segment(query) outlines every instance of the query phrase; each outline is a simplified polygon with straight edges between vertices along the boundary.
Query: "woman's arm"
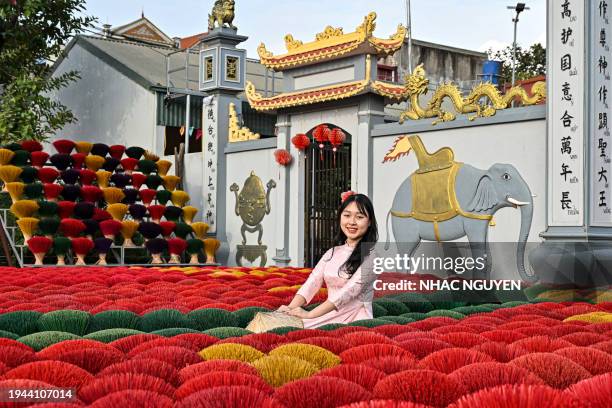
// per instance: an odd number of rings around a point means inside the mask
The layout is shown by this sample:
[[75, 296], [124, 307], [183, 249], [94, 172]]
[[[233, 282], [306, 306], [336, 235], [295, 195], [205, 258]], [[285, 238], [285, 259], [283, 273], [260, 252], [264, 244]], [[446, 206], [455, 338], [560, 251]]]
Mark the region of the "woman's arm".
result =
[[299, 308], [309, 303], [322, 287], [324, 280], [324, 265], [329, 256], [330, 250], [322, 257], [308, 277], [304, 284], [299, 289], [289, 305], [279, 307], [278, 311], [285, 312], [292, 309]]
[[312, 310], [311, 311], [307, 311], [299, 307], [288, 311], [288, 314], [294, 316], [304, 319], [308, 319], [315, 318], [322, 316], [334, 310], [337, 310], [335, 305], [327, 300]]

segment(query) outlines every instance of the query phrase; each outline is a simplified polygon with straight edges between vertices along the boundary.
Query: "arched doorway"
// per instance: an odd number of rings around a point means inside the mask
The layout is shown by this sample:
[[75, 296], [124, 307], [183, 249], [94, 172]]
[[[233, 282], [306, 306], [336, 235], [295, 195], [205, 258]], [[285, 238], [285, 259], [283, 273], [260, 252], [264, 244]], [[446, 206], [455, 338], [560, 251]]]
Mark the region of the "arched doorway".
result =
[[[311, 139], [311, 146], [306, 153], [305, 179], [304, 246], [304, 263], [306, 267], [314, 267], [326, 251], [331, 247], [338, 228], [336, 224], [337, 209], [340, 203], [340, 194], [351, 189], [351, 137], [349, 133], [342, 129], [346, 135], [346, 141], [335, 153], [335, 160], [332, 146], [328, 142], [324, 145], [322, 157], [318, 144], [313, 137], [314, 128], [305, 134]], [[339, 127], [332, 124], [326, 124], [331, 130]]]

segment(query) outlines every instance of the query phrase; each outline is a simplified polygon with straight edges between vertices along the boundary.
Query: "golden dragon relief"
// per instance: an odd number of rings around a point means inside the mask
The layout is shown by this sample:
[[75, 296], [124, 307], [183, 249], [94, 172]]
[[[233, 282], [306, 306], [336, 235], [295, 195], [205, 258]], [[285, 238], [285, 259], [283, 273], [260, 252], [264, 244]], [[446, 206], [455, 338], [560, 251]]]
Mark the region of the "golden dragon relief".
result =
[[546, 97], [546, 85], [543, 81], [535, 83], [532, 88], [533, 95], [529, 96], [523, 87], [516, 86], [508, 90], [505, 94], [501, 94], [497, 88], [491, 83], [483, 83], [476, 85], [467, 96], [463, 97], [458, 87], [451, 83], [444, 83], [436, 89], [431, 100], [427, 103], [427, 107], [422, 107], [419, 101], [420, 96], [427, 94], [429, 81], [425, 76], [425, 71], [422, 64], [417, 66], [412, 74], [406, 76], [406, 82], [405, 86], [406, 92], [409, 96], [409, 108], [400, 115], [400, 124], [407, 119], [414, 120], [437, 117], [437, 119], [431, 124], [435, 125], [441, 122], [455, 121], [456, 114], [442, 110], [442, 104], [447, 97], [452, 103], [454, 108], [458, 114], [476, 113], [467, 118], [471, 121], [480, 117], [490, 117], [495, 115], [496, 111], [508, 108], [516, 97], [524, 106], [537, 104]]

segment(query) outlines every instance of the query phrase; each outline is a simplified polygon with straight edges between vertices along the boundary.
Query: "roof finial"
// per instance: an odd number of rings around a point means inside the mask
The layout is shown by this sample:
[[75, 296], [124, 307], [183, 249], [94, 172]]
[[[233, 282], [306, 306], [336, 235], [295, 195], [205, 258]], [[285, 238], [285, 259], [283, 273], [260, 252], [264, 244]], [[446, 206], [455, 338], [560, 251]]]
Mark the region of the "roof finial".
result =
[[145, 18], [144, 9], [144, 5], [141, 10], [141, 18]]

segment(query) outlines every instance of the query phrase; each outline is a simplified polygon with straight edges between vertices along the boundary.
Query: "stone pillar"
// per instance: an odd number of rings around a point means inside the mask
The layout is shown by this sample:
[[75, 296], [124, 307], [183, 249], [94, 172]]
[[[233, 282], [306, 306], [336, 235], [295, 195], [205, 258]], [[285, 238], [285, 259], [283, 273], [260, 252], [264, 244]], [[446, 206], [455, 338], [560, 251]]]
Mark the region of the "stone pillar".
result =
[[236, 30], [224, 27], [211, 30], [201, 42], [199, 79], [201, 91], [205, 91], [209, 96], [204, 99], [203, 126], [203, 183], [204, 221], [210, 225], [209, 235], [221, 241], [221, 246], [217, 253], [217, 262], [227, 265], [229, 253], [226, 231], [226, 221], [228, 204], [226, 200], [228, 187], [226, 161], [224, 152], [228, 142], [229, 130], [229, 103], [235, 103], [237, 112], [241, 112], [241, 102], [236, 95], [243, 91], [245, 85], [246, 63], [246, 51], [235, 47], [240, 43], [246, 41], [248, 37], [237, 35]]
[[[273, 258], [276, 266], [283, 267], [288, 266], [291, 261], [289, 254], [290, 210], [290, 203], [292, 191], [291, 186], [292, 176], [295, 172], [294, 168], [298, 166], [300, 161], [296, 149], [292, 145], [290, 141], [291, 137], [291, 125], [288, 114], [282, 114], [278, 116], [277, 126], [277, 149], [287, 149], [293, 155], [293, 161], [290, 166], [285, 166], [279, 169], [280, 177], [276, 190], [276, 203], [274, 211], [276, 215], [275, 248], [275, 255]], [[297, 186], [294, 182], [293, 185]]]
[[610, 135], [607, 119], [610, 110], [605, 89], [611, 89], [610, 72], [612, 68], [609, 48], [610, 30], [609, 17], [612, 11], [609, 0], [576, 0], [566, 1], [548, 0], [547, 136], [548, 140], [547, 185], [547, 229], [539, 235], [546, 241], [530, 255], [530, 260], [534, 270], [542, 280], [564, 283], [572, 282], [587, 285], [607, 283], [610, 279], [606, 271], [612, 270], [612, 198], [608, 176], [612, 176]]
[[373, 169], [374, 163], [371, 131], [374, 125], [380, 124], [384, 123], [384, 102], [383, 98], [377, 95], [371, 94], [361, 100], [358, 113], [358, 133], [352, 137], [352, 161], [351, 165], [352, 181], [352, 190], [359, 193], [365, 194], [371, 198], [373, 191]]

